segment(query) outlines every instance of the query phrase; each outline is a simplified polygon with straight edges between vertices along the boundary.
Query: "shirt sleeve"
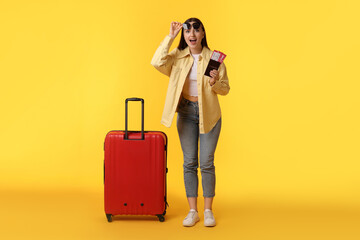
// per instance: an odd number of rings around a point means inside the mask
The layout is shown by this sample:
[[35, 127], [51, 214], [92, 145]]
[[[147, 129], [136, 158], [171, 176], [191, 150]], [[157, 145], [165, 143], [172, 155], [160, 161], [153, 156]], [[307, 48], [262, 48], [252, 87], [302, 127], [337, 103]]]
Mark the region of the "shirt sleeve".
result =
[[219, 78], [212, 87], [212, 91], [213, 91], [218, 94], [223, 95], [227, 95], [230, 89], [229, 82], [226, 69], [224, 62], [220, 64], [219, 71]]
[[168, 76], [170, 76], [171, 71], [174, 60], [175, 55], [177, 51], [177, 47], [172, 51], [169, 54], [169, 50], [172, 43], [174, 39], [172, 39], [168, 34], [164, 39], [160, 44], [160, 45], [156, 51], [151, 61], [151, 64], [159, 71], [164, 74]]

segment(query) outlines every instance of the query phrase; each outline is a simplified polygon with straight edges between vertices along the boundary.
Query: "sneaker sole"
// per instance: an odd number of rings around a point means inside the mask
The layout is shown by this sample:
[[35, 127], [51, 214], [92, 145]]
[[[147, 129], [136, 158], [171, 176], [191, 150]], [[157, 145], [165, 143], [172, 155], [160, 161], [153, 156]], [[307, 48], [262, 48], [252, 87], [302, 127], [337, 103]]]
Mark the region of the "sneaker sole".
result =
[[216, 226], [216, 223], [212, 224], [205, 224], [204, 222], [204, 226], [207, 227], [212, 227]]
[[200, 221], [200, 219], [198, 219], [193, 223], [195, 224], [189, 225], [185, 225], [183, 224], [184, 227], [190, 227], [195, 226], [196, 223]]

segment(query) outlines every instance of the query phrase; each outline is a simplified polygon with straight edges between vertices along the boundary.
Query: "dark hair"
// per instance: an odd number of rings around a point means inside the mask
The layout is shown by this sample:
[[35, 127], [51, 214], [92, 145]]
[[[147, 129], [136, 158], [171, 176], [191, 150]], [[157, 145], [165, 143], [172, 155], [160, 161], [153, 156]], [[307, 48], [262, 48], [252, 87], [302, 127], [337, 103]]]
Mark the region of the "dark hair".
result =
[[[200, 23], [202, 28], [204, 32], [204, 37], [201, 42], [202, 47], [206, 47], [209, 48], [207, 44], [206, 35], [205, 29], [204, 26], [201, 21], [197, 18], [189, 18], [183, 23], [188, 23], [193, 22]], [[179, 44], [177, 48], [180, 50], [184, 50], [188, 45], [185, 40], [183, 33], [183, 27], [181, 33], [181, 38]]]

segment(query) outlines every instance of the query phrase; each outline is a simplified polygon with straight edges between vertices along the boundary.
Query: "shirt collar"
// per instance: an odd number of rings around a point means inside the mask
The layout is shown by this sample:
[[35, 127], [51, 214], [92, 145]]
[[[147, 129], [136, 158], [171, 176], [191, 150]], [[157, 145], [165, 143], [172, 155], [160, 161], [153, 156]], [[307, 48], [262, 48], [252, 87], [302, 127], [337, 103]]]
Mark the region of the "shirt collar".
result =
[[[204, 47], [203, 46], [202, 51], [200, 55], [202, 59], [203, 57], [206, 60], [208, 60], [209, 56], [209, 52], [213, 52], [211, 50], [206, 47]], [[188, 46], [184, 49], [185, 50], [180, 51], [177, 57], [178, 58], [182, 58], [188, 55], [190, 55], [190, 50]]]

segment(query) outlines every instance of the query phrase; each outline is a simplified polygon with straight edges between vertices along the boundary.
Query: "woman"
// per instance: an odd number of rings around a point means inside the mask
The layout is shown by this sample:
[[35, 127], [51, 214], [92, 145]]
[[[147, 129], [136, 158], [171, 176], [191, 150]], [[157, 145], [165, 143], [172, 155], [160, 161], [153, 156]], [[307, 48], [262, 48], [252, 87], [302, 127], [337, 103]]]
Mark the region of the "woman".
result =
[[[224, 63], [220, 65], [219, 70], [212, 70], [209, 77], [204, 75], [207, 66], [213, 52], [208, 48], [204, 26], [200, 20], [196, 18], [189, 18], [183, 25], [179, 22], [172, 22], [170, 28], [170, 32], [161, 43], [154, 55], [151, 64], [162, 73], [170, 77], [164, 109], [161, 121], [165, 126], [170, 127], [175, 113], [178, 112], [177, 119], [177, 128], [183, 153], [184, 162], [183, 167], [185, 188], [190, 210], [183, 222], [183, 226], [193, 226], [200, 220], [198, 214], [197, 208], [198, 186], [198, 177], [197, 173], [198, 165], [198, 142], [200, 138], [200, 167], [202, 178], [202, 182], [204, 201], [204, 226], [215, 226], [216, 224], [214, 216], [212, 212], [212, 205], [215, 194], [215, 177], [214, 154], [221, 128], [221, 112], [217, 94], [224, 95], [228, 94], [230, 89], [226, 69]], [[169, 53], [170, 46], [180, 30], [182, 30], [179, 46]]]

